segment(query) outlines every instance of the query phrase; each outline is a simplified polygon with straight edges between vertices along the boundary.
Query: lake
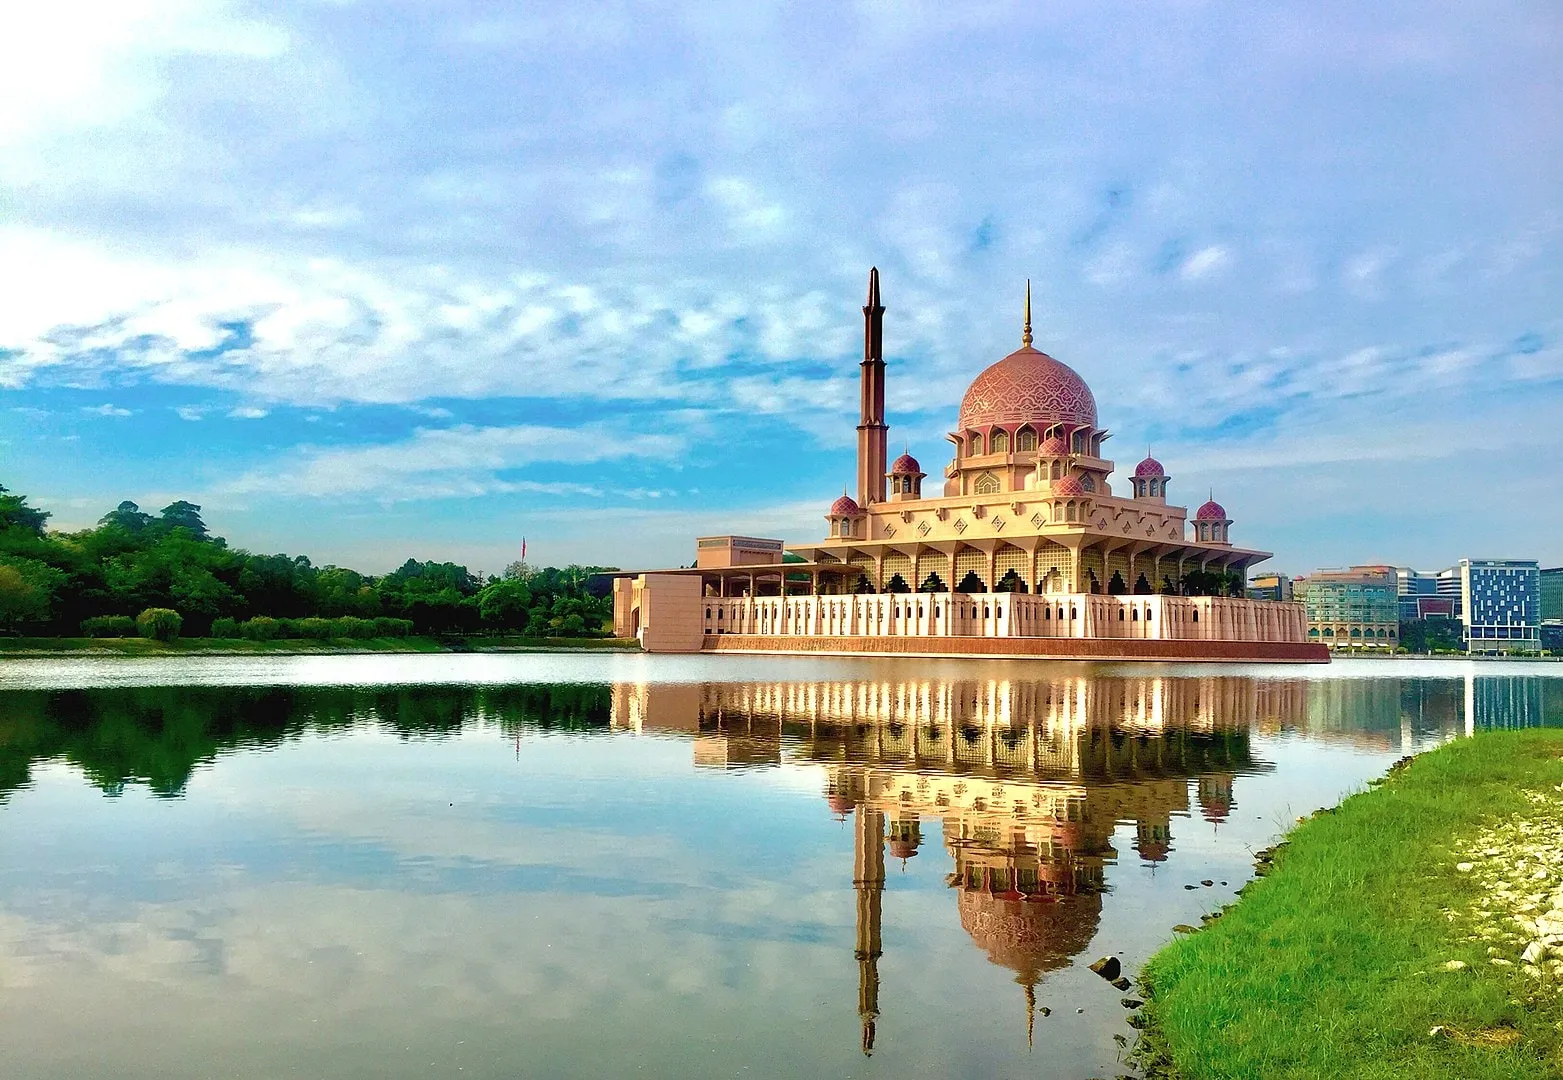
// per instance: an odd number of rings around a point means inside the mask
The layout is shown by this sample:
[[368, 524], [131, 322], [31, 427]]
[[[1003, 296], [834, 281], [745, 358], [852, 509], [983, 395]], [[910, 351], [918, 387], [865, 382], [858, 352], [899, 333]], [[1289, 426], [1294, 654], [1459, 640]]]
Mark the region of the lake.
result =
[[1133, 1042], [1124, 996], [1086, 966], [1114, 954], [1130, 973], [1183, 925], [1221, 907], [1251, 875], [1254, 856], [1299, 817], [1363, 787], [1400, 757], [1487, 728], [1563, 724], [1563, 664], [1347, 660], [1320, 668], [565, 654], [26, 660], [0, 661], [0, 1036], [6, 1077], [1084, 1077], [1128, 1074], [1119, 1040]]

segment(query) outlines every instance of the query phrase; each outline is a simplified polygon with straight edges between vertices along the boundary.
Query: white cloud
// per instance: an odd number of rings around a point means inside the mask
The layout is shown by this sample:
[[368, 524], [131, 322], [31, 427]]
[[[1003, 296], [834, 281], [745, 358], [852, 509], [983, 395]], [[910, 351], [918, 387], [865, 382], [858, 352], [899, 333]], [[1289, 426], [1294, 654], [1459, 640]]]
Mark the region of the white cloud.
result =
[[240, 406], [232, 409], [226, 414], [228, 418], [237, 419], [260, 419], [269, 415], [269, 410], [254, 406]]
[[218, 488], [224, 495], [267, 494], [312, 497], [366, 497], [396, 502], [448, 497], [470, 497], [506, 493], [601, 496], [596, 486], [570, 481], [541, 481], [504, 475], [540, 462], [561, 462], [579, 465], [628, 459], [665, 461], [677, 455], [685, 445], [682, 436], [662, 434], [641, 434], [602, 424], [571, 428], [530, 425], [507, 427], [466, 427], [422, 429], [403, 442], [345, 448], [302, 448], [292, 457], [244, 475]]
[[82, 406], [82, 411], [89, 414], [106, 417], [127, 417], [133, 414], [131, 410], [108, 403], [95, 406]]
[[1231, 261], [1231, 254], [1225, 246], [1213, 245], [1197, 251], [1184, 262], [1179, 272], [1184, 281], [1196, 281], [1213, 275], [1228, 266]]
[[200, 421], [204, 418], [206, 410], [204, 408], [192, 406], [176, 406], [175, 411], [180, 419], [193, 422]]

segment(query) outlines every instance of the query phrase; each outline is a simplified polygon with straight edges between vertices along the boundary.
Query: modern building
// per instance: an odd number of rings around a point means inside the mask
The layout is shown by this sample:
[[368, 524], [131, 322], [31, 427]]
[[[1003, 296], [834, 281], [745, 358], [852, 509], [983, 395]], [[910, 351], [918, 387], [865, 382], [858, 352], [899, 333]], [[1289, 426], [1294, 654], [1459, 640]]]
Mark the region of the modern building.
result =
[[1437, 617], [1449, 618], [1453, 615], [1454, 597], [1439, 595], [1439, 572], [1417, 570], [1406, 567], [1396, 567], [1400, 621], [1408, 621]]
[[1328, 652], [1308, 643], [1302, 612], [1293, 604], [1250, 600], [1242, 596], [1248, 570], [1270, 553], [1236, 546], [1229, 535], [1234, 521], [1213, 497], [1192, 513], [1168, 501], [1171, 476], [1149, 455], [1116, 488], [1094, 397], [1076, 371], [1032, 346], [1029, 285], [1021, 347], [980, 372], [964, 394], [950, 441], [953, 457], [924, 493], [928, 475], [908, 452], [888, 463], [882, 304], [877, 269], [870, 274], [860, 381], [856, 497], [845, 492], [824, 513], [828, 534], [819, 542], [769, 547], [754, 538], [703, 537], [696, 567], [626, 573], [615, 582], [615, 630], [653, 651], [819, 652], [1163, 659], [1324, 660]]
[[1563, 567], [1545, 568], [1540, 571], [1540, 587], [1541, 635], [1543, 648], [1554, 653], [1563, 652]]
[[1541, 572], [1536, 560], [1495, 560], [1463, 559], [1451, 570], [1457, 573], [1460, 585], [1461, 615], [1468, 653], [1540, 652]]
[[1334, 650], [1354, 648], [1388, 650], [1398, 647], [1400, 614], [1396, 568], [1387, 566], [1359, 566], [1346, 569], [1323, 569], [1307, 576], [1303, 600], [1309, 640], [1319, 642]]
[[1294, 599], [1293, 581], [1288, 575], [1273, 572], [1254, 576], [1249, 582], [1248, 595], [1250, 599], [1278, 602], [1288, 602]]

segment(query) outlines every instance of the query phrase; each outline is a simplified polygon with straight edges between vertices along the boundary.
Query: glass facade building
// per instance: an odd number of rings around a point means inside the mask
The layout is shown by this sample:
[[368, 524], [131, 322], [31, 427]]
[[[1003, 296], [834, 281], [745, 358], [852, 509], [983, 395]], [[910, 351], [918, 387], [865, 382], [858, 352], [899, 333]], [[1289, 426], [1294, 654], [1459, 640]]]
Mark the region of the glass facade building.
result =
[[1399, 645], [1399, 601], [1397, 575], [1394, 567], [1373, 566], [1321, 570], [1297, 580], [1294, 586], [1302, 596], [1308, 625], [1308, 640], [1322, 643], [1333, 649], [1359, 648], [1392, 650]]

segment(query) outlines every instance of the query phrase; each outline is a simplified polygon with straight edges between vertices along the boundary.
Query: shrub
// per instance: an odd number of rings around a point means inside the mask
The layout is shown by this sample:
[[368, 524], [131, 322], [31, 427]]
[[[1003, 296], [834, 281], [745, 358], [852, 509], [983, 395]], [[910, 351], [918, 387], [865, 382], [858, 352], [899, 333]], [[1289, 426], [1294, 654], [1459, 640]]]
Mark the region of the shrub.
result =
[[238, 629], [241, 636], [245, 639], [259, 641], [270, 641], [278, 637], [280, 626], [278, 620], [263, 616], [259, 616], [250, 619], [239, 625]]
[[225, 616], [213, 620], [209, 635], [212, 638], [229, 639], [238, 638], [240, 635], [237, 622], [233, 618]]
[[127, 637], [137, 635], [137, 622], [133, 617], [118, 615], [93, 617], [83, 620], [80, 625], [82, 635], [91, 638]]
[[363, 639], [375, 637], [375, 625], [373, 620], [350, 616], [345, 616], [331, 620], [331, 637]]
[[325, 640], [332, 636], [332, 625], [331, 620], [315, 617], [292, 620], [292, 632], [289, 636], [319, 640]]
[[376, 617], [373, 621], [373, 633], [375, 637], [403, 637], [411, 635], [413, 628], [412, 620], [387, 617]]
[[135, 625], [141, 637], [161, 641], [171, 641], [178, 638], [184, 621], [177, 611], [166, 608], [146, 608], [135, 618]]

